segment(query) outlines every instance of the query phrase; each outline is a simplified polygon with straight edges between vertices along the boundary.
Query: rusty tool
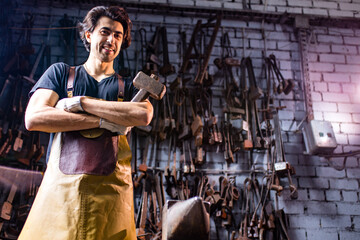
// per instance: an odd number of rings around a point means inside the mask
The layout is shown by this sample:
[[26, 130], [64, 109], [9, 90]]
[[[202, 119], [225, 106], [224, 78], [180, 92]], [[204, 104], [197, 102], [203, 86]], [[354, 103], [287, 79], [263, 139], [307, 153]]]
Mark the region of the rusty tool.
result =
[[134, 97], [131, 101], [132, 102], [139, 102], [144, 100], [150, 96], [155, 99], [157, 100], [161, 100], [166, 92], [166, 86], [158, 81], [156, 76], [152, 74], [151, 76], [146, 75], [146, 74], [141, 71], [140, 71], [133, 80], [133, 84], [139, 91]]

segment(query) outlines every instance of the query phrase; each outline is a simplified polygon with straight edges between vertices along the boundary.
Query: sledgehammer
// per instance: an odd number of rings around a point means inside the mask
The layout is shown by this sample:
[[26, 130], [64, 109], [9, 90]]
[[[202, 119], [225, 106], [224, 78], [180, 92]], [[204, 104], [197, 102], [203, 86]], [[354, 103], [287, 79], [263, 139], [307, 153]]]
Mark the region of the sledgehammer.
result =
[[166, 91], [166, 86], [159, 82], [153, 74], [150, 76], [147, 75], [141, 71], [140, 71], [133, 80], [133, 84], [139, 91], [133, 98], [130, 102], [139, 102], [144, 100], [150, 96], [155, 99], [160, 101], [163, 97]]

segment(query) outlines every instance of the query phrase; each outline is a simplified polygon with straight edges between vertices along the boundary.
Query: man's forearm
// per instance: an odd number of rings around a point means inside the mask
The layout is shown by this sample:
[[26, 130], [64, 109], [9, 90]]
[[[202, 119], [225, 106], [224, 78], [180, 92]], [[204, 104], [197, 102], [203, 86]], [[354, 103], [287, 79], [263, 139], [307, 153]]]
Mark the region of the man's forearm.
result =
[[114, 123], [125, 126], [143, 126], [148, 125], [151, 121], [153, 114], [153, 107], [149, 101], [139, 102], [125, 102], [109, 101], [105, 101], [89, 98], [81, 98], [81, 104], [82, 108], [88, 113], [108, 120]]
[[51, 107], [49, 107], [40, 111], [32, 112], [27, 112], [25, 116], [25, 120], [26, 128], [30, 131], [54, 132], [60, 132], [81, 130], [95, 128], [99, 127], [100, 118], [86, 113], [70, 113], [60, 109], [56, 109]]

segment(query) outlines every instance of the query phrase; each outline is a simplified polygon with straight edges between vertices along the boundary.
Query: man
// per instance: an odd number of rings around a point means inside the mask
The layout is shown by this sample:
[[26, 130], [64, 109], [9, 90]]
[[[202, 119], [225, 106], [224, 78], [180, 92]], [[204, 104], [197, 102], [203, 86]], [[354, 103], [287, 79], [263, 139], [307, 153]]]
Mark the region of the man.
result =
[[[131, 152], [125, 136], [129, 126], [148, 125], [153, 117], [153, 108], [149, 101], [136, 102], [126, 102], [132, 99], [134, 87], [131, 82], [123, 82], [114, 71], [113, 62], [121, 48], [127, 48], [131, 42], [131, 22], [126, 12], [121, 7], [105, 7], [101, 6], [91, 9], [80, 25], [80, 34], [85, 46], [90, 53], [88, 59], [83, 65], [72, 68], [63, 63], [53, 64], [44, 74], [30, 92], [31, 96], [25, 115], [25, 124], [29, 131], [42, 131], [51, 133], [48, 155], [48, 166], [34, 203], [21, 233], [19, 239], [73, 240], [78, 239], [90, 240], [121, 239], [136, 239], [133, 203], [133, 194], [131, 174]], [[124, 98], [123, 102], [117, 100], [119, 96]]]

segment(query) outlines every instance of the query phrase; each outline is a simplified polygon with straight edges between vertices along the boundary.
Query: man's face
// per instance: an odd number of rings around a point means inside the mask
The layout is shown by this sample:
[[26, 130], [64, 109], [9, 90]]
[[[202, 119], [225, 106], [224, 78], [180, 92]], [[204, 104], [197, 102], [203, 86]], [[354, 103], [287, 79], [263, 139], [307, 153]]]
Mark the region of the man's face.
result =
[[90, 45], [90, 54], [94, 56], [103, 62], [109, 62], [113, 61], [120, 52], [121, 46], [123, 39], [123, 27], [121, 23], [104, 16], [99, 19], [97, 25], [92, 33], [88, 32], [86, 34], [86, 38]]

